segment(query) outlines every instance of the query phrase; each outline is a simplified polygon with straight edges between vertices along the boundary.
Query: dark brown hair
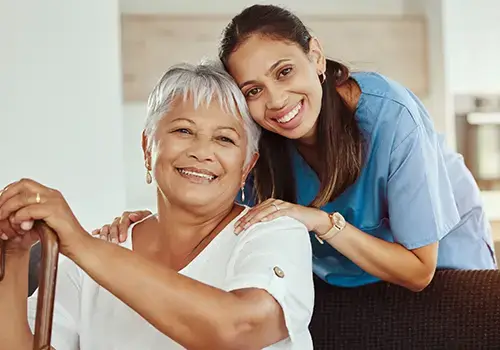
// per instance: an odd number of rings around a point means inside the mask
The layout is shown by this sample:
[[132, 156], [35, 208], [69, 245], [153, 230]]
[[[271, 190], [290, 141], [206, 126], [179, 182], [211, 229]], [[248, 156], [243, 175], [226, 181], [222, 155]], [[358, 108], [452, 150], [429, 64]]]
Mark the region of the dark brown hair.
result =
[[[328, 59], [326, 63], [326, 80], [322, 85], [323, 92], [321, 110], [318, 121], [317, 140], [317, 150], [321, 166], [317, 171], [320, 182], [320, 189], [311, 206], [320, 207], [338, 196], [357, 180], [361, 171], [363, 155], [363, 139], [353, 112], [347, 105], [335, 88], [346, 83], [350, 77], [349, 69], [341, 63]], [[300, 19], [288, 10], [272, 5], [255, 5], [247, 8], [233, 18], [223, 32], [218, 55], [226, 67], [230, 56], [246, 39], [255, 34], [295, 43], [307, 54], [309, 54], [311, 35]], [[259, 203], [271, 197], [294, 203], [297, 202], [290, 149], [291, 142], [283, 136], [263, 129], [260, 145], [260, 158], [254, 169], [255, 189]]]

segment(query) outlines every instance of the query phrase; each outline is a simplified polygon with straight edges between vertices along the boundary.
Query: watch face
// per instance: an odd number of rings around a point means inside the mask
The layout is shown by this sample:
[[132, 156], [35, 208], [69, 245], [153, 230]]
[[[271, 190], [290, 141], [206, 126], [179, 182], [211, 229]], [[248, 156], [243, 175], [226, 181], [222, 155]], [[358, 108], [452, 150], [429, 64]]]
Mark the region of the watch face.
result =
[[340, 229], [342, 229], [345, 227], [346, 223], [346, 222], [344, 218], [340, 213], [336, 212], [337, 213], [334, 213], [332, 217], [335, 225], [336, 226]]

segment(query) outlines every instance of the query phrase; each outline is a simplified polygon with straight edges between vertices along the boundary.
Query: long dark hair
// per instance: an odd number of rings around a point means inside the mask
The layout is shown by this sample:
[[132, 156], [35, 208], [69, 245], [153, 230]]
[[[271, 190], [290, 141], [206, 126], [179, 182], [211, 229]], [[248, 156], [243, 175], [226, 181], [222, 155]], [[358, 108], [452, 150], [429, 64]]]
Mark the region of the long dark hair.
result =
[[[326, 63], [326, 80], [322, 85], [323, 93], [321, 111], [318, 119], [317, 140], [317, 150], [321, 166], [317, 171], [320, 182], [320, 189], [311, 206], [320, 207], [338, 196], [357, 180], [361, 171], [363, 158], [363, 139], [353, 112], [335, 89], [350, 80], [350, 71], [344, 64], [328, 59]], [[226, 67], [230, 56], [242, 43], [252, 35], [257, 34], [280, 40], [285, 40], [296, 44], [307, 54], [309, 54], [311, 35], [300, 19], [288, 10], [272, 5], [255, 5], [245, 9], [233, 19], [224, 30], [219, 49], [219, 57]], [[297, 201], [295, 188], [289, 140], [278, 134], [264, 130], [260, 143], [260, 158], [254, 169], [254, 181], [258, 202], [272, 197], [295, 203]]]

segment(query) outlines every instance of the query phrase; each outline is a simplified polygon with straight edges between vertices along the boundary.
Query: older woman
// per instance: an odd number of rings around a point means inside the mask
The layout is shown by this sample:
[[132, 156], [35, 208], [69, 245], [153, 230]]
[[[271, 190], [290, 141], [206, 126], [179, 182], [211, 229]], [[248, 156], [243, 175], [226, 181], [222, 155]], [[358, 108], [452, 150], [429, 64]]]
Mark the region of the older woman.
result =
[[127, 240], [120, 245], [111, 244], [91, 236], [83, 229], [60, 193], [34, 181], [25, 179], [10, 185], [0, 194], [0, 235], [7, 243], [7, 275], [0, 285], [0, 344], [9, 344], [10, 349], [29, 349], [31, 344], [37, 293], [30, 297], [26, 308], [26, 276], [29, 247], [37, 239], [35, 233], [19, 234], [18, 223], [42, 219], [58, 234], [62, 254], [68, 257], [59, 266], [52, 342], [57, 350], [78, 349], [219, 349], [312, 349], [312, 344], [308, 329], [313, 307], [312, 257], [308, 231], [302, 223], [288, 217], [262, 223], [239, 235], [234, 234], [234, 225], [249, 209], [233, 202], [258, 157], [257, 148], [259, 131], [246, 110], [244, 97], [230, 77], [218, 66], [204, 64], [199, 66], [182, 65], [171, 68], [161, 79], [149, 97], [147, 123], [142, 137], [147, 182], [156, 185], [158, 212], [131, 226]]

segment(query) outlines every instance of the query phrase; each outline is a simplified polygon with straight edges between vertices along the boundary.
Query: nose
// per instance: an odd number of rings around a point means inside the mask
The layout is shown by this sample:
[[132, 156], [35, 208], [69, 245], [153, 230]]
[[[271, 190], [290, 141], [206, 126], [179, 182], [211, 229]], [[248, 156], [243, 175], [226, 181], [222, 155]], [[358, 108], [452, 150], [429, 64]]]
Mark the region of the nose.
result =
[[275, 86], [270, 89], [268, 89], [268, 99], [266, 104], [266, 108], [269, 109], [274, 110], [278, 110], [286, 106], [287, 102], [287, 98], [285, 92], [284, 94], [284, 90], [276, 86]]
[[195, 137], [191, 145], [187, 151], [188, 157], [193, 158], [201, 162], [210, 162], [214, 161], [215, 157], [211, 140], [205, 136], [200, 135]]

